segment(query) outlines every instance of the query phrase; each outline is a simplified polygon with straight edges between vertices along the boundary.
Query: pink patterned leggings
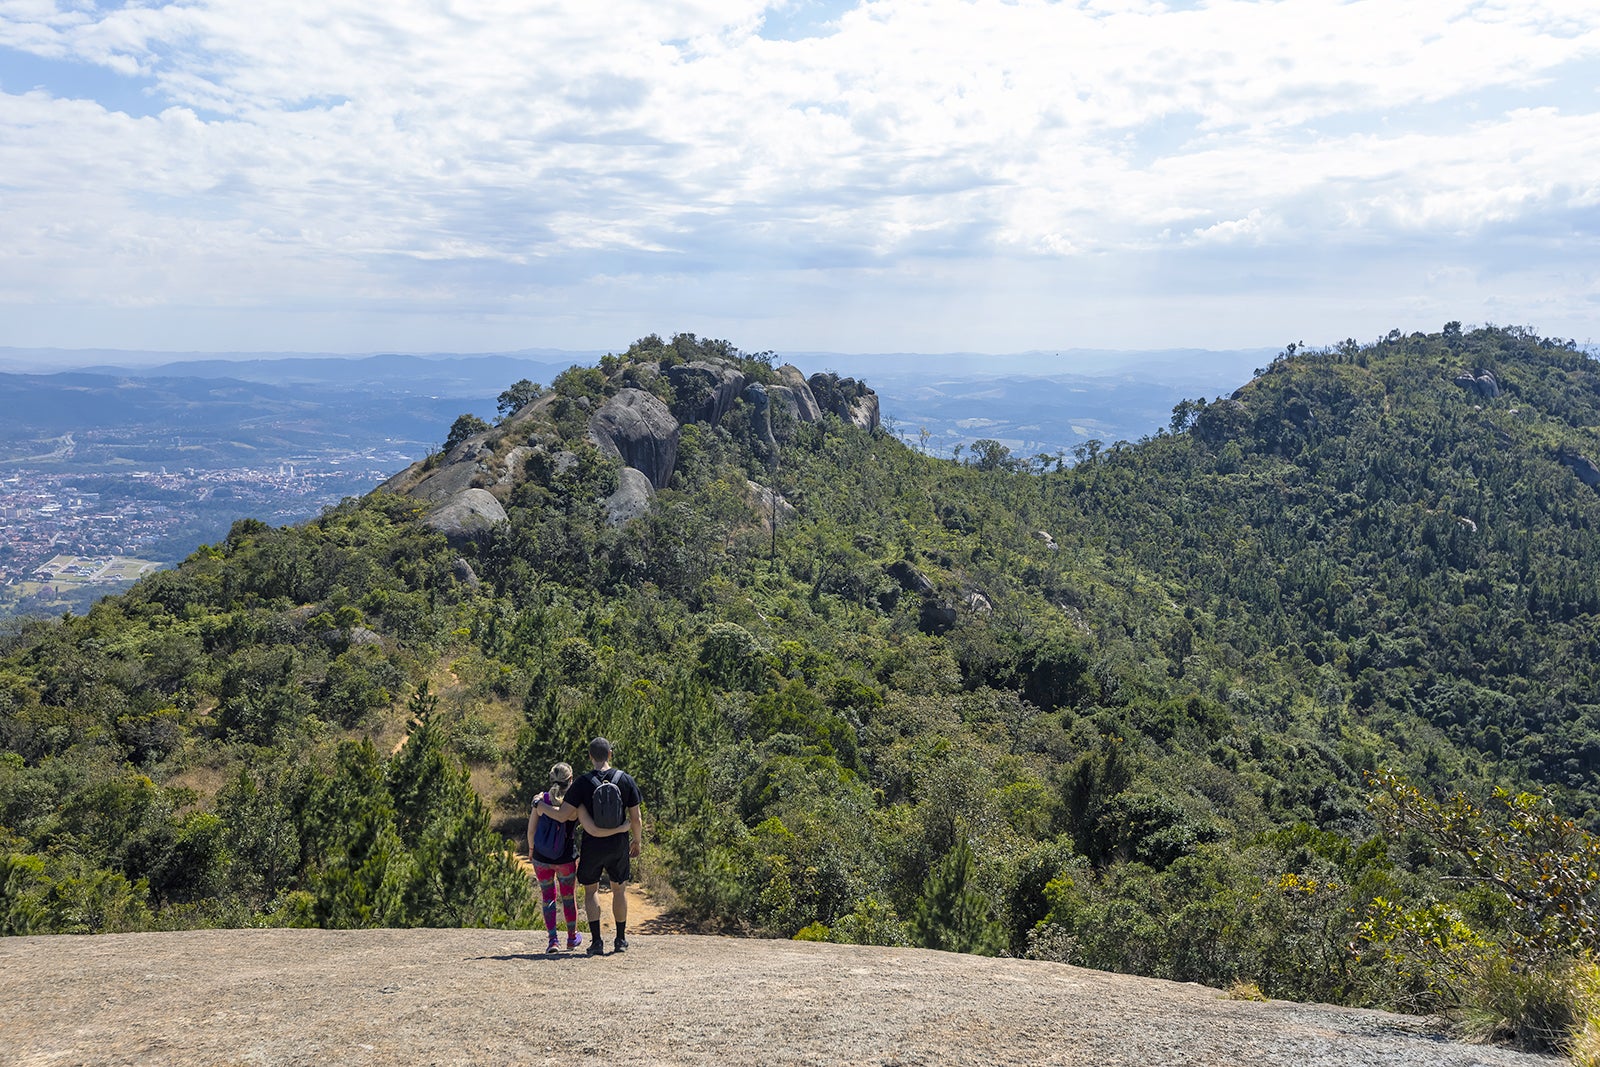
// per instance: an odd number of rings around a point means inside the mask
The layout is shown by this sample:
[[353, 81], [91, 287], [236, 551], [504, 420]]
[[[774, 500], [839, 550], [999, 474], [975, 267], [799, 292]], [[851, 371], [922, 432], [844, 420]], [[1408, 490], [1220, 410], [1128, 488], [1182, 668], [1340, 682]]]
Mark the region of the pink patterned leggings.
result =
[[559, 884], [559, 894], [567, 930], [570, 935], [577, 932], [577, 913], [575, 893], [576, 863], [550, 865], [534, 862], [534, 868], [540, 890], [544, 918], [549, 935], [554, 938], [557, 928], [556, 920], [557, 890]]

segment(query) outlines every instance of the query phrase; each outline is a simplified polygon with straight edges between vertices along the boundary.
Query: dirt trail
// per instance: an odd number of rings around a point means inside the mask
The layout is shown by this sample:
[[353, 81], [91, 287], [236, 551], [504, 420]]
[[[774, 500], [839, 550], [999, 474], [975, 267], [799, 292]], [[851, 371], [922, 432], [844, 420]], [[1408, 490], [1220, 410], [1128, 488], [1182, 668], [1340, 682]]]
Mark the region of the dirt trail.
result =
[[[630, 884], [626, 891], [628, 903], [628, 925], [630, 933], [682, 933], [683, 924], [664, 910], [641, 886]], [[603, 933], [608, 943], [614, 935], [613, 905], [609, 886], [600, 889]], [[534, 869], [525, 852], [519, 851], [512, 854], [516, 864], [530, 880], [530, 890], [537, 901], [539, 892], [535, 879]], [[580, 925], [587, 938], [588, 929], [584, 915], [582, 889], [577, 890]]]
[[1551, 1059], [1445, 1041], [1428, 1021], [1384, 1013], [1277, 1002], [1228, 1001], [1204, 987], [1107, 974], [1055, 964], [914, 950], [698, 937], [638, 936], [625, 956], [544, 955], [542, 931], [430, 930], [241, 930], [0, 940], [0, 1063], [25, 1067], [68, 1065], [354, 1065], [358, 1067], [423, 1064], [813, 1064], [932, 1065], [1059, 1064], [1081, 1067], [1277, 1067], [1550, 1067]]

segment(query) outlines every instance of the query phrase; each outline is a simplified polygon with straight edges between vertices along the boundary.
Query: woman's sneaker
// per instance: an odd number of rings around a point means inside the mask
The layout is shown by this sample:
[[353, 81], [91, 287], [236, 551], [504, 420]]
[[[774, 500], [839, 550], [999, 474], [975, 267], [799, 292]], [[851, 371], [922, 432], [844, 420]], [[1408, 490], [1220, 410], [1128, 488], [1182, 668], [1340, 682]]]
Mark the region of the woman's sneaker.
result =
[[552, 934], [549, 939], [546, 951], [552, 954], [559, 952], [559, 942], [557, 936]]
[[566, 946], [569, 951], [579, 949], [583, 944], [583, 938], [581, 933], [571, 933], [568, 938]]

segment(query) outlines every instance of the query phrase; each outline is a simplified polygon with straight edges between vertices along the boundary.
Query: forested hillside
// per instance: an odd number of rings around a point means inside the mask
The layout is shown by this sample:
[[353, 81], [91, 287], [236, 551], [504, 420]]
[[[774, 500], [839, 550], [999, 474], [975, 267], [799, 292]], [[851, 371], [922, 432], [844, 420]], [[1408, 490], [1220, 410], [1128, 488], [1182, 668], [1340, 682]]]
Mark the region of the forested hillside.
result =
[[[1600, 493], [1600, 368], [1571, 345], [1513, 328], [1443, 331], [1285, 354], [1232, 397], [1180, 404], [1169, 432], [1058, 456], [1017, 456], [984, 441], [956, 463], [922, 455], [875, 428], [876, 403], [861, 382], [797, 373], [719, 342], [648, 337], [619, 357], [508, 391], [498, 426], [459, 422], [448, 447], [374, 494], [293, 529], [241, 520], [226, 539], [81, 616], [23, 627], [0, 658], [0, 923], [9, 932], [253, 923], [387, 924], [520, 923], [535, 917], [504, 850], [547, 766], [603, 732], [644, 788], [652, 845], [689, 913], [735, 930], [1037, 956], [1213, 984], [1249, 981], [1275, 996], [1408, 1004], [1428, 983], [1373, 947], [1373, 902], [1443, 907], [1477, 938], [1515, 931], [1508, 906], [1414, 839], [1379, 834], [1363, 774], [1386, 768], [1431, 792], [1543, 788], [1584, 825], [1600, 823]], [[658, 428], [642, 450], [607, 437], [624, 407]]]

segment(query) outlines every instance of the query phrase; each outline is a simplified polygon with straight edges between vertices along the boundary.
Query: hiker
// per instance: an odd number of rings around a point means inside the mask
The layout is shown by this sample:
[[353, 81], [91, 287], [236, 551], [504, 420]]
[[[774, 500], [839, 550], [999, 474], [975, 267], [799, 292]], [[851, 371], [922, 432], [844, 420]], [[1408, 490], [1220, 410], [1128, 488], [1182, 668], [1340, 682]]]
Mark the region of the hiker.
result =
[[612, 746], [604, 737], [594, 739], [588, 748], [593, 770], [574, 781], [559, 808], [537, 803], [535, 813], [569, 823], [576, 819], [584, 830], [576, 871], [577, 881], [584, 886], [585, 910], [591, 933], [588, 955], [604, 955], [598, 887], [602, 874], [610, 879], [616, 935], [612, 950], [618, 953], [627, 951], [626, 925], [627, 913], [626, 883], [630, 876], [631, 858], [639, 855], [642, 842], [641, 795], [636, 782], [626, 773], [611, 767]]
[[539, 808], [542, 803], [558, 810], [572, 783], [573, 771], [569, 764], [560, 761], [551, 767], [549, 789], [535, 799], [529, 818], [527, 839], [530, 859], [538, 881], [544, 918], [549, 938], [547, 952], [554, 953], [559, 949], [556, 918], [558, 895], [564, 916], [567, 933], [567, 950], [574, 950], [582, 945], [582, 936], [577, 927], [577, 911], [575, 897], [576, 871], [576, 835], [570, 822], [539, 814]]

